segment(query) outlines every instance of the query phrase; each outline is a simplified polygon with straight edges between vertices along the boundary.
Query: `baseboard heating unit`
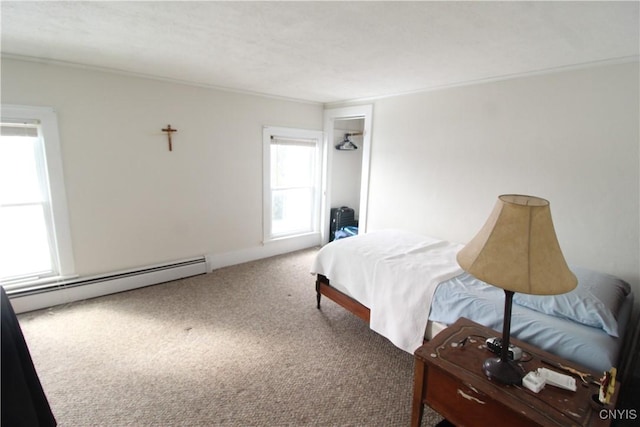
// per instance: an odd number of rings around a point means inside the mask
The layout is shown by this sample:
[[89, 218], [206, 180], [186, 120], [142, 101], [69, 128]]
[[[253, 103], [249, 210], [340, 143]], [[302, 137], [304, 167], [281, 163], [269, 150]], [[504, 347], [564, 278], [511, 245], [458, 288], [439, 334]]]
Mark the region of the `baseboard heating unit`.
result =
[[15, 312], [20, 313], [105, 295], [130, 290], [206, 273], [211, 271], [208, 260], [203, 256], [179, 261], [89, 277], [82, 277], [56, 282], [21, 287], [17, 289], [6, 290]]

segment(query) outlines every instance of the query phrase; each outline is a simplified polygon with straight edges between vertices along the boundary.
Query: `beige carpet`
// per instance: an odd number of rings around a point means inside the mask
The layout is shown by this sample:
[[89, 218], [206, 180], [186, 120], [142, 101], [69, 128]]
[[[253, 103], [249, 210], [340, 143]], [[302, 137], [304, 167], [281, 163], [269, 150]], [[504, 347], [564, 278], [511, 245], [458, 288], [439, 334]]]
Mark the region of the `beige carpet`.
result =
[[[61, 426], [352, 426], [407, 426], [410, 422], [413, 358], [370, 330], [366, 324], [329, 300], [323, 299], [322, 311], [315, 308], [314, 277], [308, 273], [316, 249], [290, 254], [217, 270], [209, 274], [20, 315], [19, 319], [36, 367], [56, 418]], [[426, 407], [423, 426], [433, 426], [442, 419]]]

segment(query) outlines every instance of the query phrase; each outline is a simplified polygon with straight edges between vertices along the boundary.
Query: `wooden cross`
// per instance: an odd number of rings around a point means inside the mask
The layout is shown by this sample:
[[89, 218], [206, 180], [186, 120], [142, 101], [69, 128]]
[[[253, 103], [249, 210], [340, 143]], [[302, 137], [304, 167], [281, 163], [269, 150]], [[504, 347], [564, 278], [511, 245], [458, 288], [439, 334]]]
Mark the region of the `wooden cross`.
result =
[[172, 129], [170, 124], [164, 129], [162, 129], [163, 132], [167, 132], [168, 139], [169, 151], [172, 151], [172, 140], [171, 135], [173, 132], [177, 132], [177, 130], [176, 129]]

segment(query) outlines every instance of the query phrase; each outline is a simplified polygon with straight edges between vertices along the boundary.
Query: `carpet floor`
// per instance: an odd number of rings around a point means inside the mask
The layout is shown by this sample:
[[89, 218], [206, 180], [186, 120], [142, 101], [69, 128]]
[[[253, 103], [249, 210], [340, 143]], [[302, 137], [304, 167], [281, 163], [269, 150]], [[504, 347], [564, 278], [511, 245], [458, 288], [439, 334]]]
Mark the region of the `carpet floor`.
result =
[[[413, 357], [369, 329], [367, 324], [325, 298], [321, 310], [315, 308], [315, 278], [308, 272], [317, 249], [311, 249], [216, 270], [212, 273], [19, 315], [19, 320], [43, 387], [60, 426], [408, 426], [410, 422], [413, 370]], [[434, 426], [443, 418], [426, 407], [422, 426]]]

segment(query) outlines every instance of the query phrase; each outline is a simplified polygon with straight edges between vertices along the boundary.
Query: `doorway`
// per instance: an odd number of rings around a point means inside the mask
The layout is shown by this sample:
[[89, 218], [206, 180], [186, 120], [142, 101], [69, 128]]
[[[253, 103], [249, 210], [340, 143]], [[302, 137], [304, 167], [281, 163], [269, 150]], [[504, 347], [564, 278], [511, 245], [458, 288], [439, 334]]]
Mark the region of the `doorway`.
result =
[[364, 233], [367, 229], [367, 217], [372, 118], [372, 105], [365, 105], [324, 110], [324, 129], [326, 138], [325, 151], [325, 170], [323, 186], [324, 194], [321, 231], [323, 244], [328, 243], [330, 236], [331, 209], [346, 206], [354, 209], [356, 218], [358, 222], [358, 233]]

